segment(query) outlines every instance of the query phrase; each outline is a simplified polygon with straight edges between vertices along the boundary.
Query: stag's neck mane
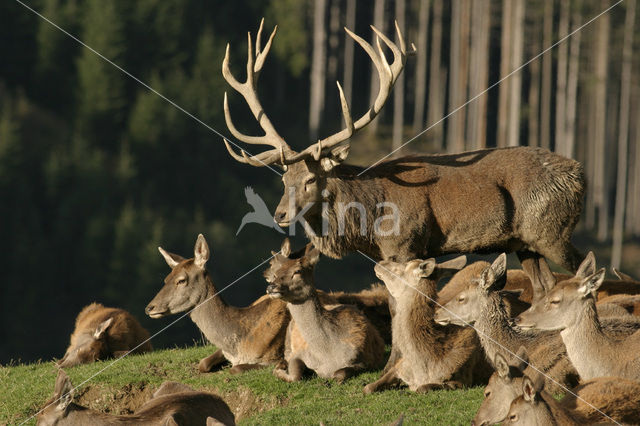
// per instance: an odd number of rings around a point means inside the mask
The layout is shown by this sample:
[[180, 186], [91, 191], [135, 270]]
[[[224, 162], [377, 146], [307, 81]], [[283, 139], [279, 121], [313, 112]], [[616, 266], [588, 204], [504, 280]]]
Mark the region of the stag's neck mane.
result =
[[[357, 250], [375, 258], [380, 258], [380, 253], [374, 243], [374, 223], [379, 216], [386, 214], [376, 205], [385, 199], [384, 190], [378, 179], [358, 175], [365, 168], [349, 165], [338, 165], [327, 178], [327, 185], [328, 197], [324, 198], [321, 211], [307, 222], [313, 229], [313, 234], [306, 230], [308, 237], [313, 243], [324, 255], [334, 258], [341, 258], [348, 253]], [[359, 205], [364, 209], [364, 218], [361, 217], [361, 213]], [[322, 214], [326, 219], [322, 221]]]

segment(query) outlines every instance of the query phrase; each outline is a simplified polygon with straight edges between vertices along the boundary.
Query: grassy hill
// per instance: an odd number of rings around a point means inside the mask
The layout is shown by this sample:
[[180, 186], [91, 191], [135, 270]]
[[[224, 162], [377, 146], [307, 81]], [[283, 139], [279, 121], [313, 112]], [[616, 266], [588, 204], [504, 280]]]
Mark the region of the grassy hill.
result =
[[[213, 352], [213, 346], [162, 350], [143, 355], [130, 356], [112, 365], [113, 360], [71, 368], [66, 371], [76, 386], [87, 380], [76, 392], [76, 402], [92, 408], [116, 414], [130, 413], [151, 397], [152, 392], [165, 380], [181, 381], [197, 389], [211, 391], [222, 396], [234, 412], [240, 424], [324, 424], [328, 425], [349, 424], [389, 424], [404, 413], [406, 424], [469, 424], [482, 400], [482, 388], [453, 391], [437, 391], [422, 396], [402, 389], [365, 396], [361, 389], [379, 376], [379, 372], [366, 373], [351, 379], [341, 386], [323, 379], [313, 378], [294, 384], [285, 383], [272, 376], [270, 367], [236, 376], [223, 372], [200, 374], [196, 367], [199, 360]], [[24, 365], [0, 366], [0, 424], [20, 424], [28, 420], [28, 424], [35, 424], [35, 418], [30, 419], [52, 395], [57, 370], [52, 362]]]

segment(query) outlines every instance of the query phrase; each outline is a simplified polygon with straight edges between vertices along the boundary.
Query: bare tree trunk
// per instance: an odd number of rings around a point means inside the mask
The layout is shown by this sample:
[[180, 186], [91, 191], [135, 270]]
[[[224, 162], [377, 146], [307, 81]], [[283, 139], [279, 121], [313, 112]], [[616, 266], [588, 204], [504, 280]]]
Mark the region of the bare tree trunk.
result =
[[[606, 194], [606, 172], [605, 168], [606, 148], [607, 83], [610, 22], [610, 14], [605, 14], [597, 20], [598, 27], [596, 39], [596, 51], [595, 74], [596, 81], [595, 92], [595, 127], [594, 131], [595, 141], [595, 170], [593, 183], [594, 189], [594, 199], [598, 214], [598, 226], [597, 239], [602, 242], [606, 240], [608, 231], [608, 212]], [[601, 6], [604, 10], [608, 5], [608, 0], [601, 0]]]
[[417, 58], [415, 80], [415, 98], [414, 103], [413, 134], [419, 133], [424, 127], [424, 113], [426, 100], [427, 66], [427, 53], [429, 14], [430, 4], [430, 0], [421, 0], [419, 8], [417, 48]]
[[[488, 87], [489, 42], [490, 22], [490, 0], [474, 0], [472, 4], [471, 41], [471, 48], [469, 72], [469, 97], [473, 98]], [[487, 96], [482, 96], [469, 104], [467, 119], [467, 142], [474, 149], [486, 148]]]
[[[510, 58], [512, 49], [511, 48], [512, 37], [511, 30], [512, 28], [511, 21], [513, 17], [512, 10], [512, 0], [503, 0], [501, 31], [501, 42], [500, 77], [502, 80], [510, 71], [511, 60]], [[500, 84], [499, 89], [498, 114], [497, 147], [507, 147], [509, 110], [509, 98], [511, 79], [507, 79]]]
[[[385, 21], [384, 17], [385, 5], [385, 0], [375, 0], [374, 5], [374, 26], [384, 33], [385, 31]], [[374, 65], [371, 65], [370, 96], [370, 103], [373, 103], [378, 93], [379, 83], [377, 71]], [[372, 121], [367, 127], [367, 132], [371, 135], [375, 135], [380, 121], [382, 118], [384, 112], [384, 108]], [[376, 35], [372, 30], [372, 45], [375, 46], [376, 39]]]
[[[634, 174], [632, 175], [631, 184], [632, 203], [631, 212], [628, 219], [631, 224], [631, 228], [633, 235], [640, 236], [640, 106], [637, 102], [636, 113], [636, 121], [635, 142], [633, 145], [633, 155], [630, 159], [633, 165]], [[640, 97], [640, 89], [636, 91]]]
[[[350, 37], [345, 37], [344, 54], [344, 65], [343, 88], [346, 100], [353, 106], [352, 100], [353, 84], [354, 60], [354, 40]], [[347, 0], [346, 13], [346, 27], [355, 32], [356, 14], [356, 0]]]
[[[549, 149], [551, 145], [550, 143], [551, 133], [551, 93], [552, 71], [552, 54], [549, 52], [542, 56], [542, 70], [541, 93], [540, 124], [540, 146]], [[542, 38], [543, 49], [546, 49], [552, 45], [553, 23], [553, 0], [544, 0], [544, 10]]]
[[[530, 65], [531, 80], [529, 90], [528, 102], [529, 106], [528, 123], [528, 140], [527, 145], [536, 147], [539, 146], [539, 113], [540, 91], [540, 61], [533, 61]], [[537, 43], [533, 45], [537, 52], [539, 50], [539, 44]]]
[[329, 26], [328, 49], [327, 75], [326, 79], [330, 84], [334, 84], [337, 79], [339, 56], [339, 39], [341, 26], [340, 23], [340, 0], [330, 0], [329, 17]]
[[[522, 84], [522, 73], [518, 72], [509, 78], [512, 80], [509, 86], [509, 113], [507, 139], [507, 146], [518, 146], [520, 143], [520, 112]], [[513, 0], [513, 4], [512, 27], [511, 31], [513, 38], [511, 45], [511, 61], [510, 72], [521, 66], [523, 59], [524, 20], [524, 11], [525, 5], [524, 0]]]
[[317, 140], [324, 104], [325, 80], [326, 58], [326, 48], [325, 44], [326, 40], [325, 23], [326, 0], [316, 0], [314, 9], [313, 40], [313, 48], [311, 68], [311, 85], [310, 96], [309, 129], [311, 140]]
[[[575, 131], [577, 92], [578, 78], [579, 72], [580, 54], [581, 32], [577, 31], [571, 38], [570, 42], [569, 53], [568, 78], [567, 89], [567, 100], [565, 138], [565, 150], [564, 155], [570, 158], [574, 158], [575, 144]], [[581, 13], [579, 7], [575, 7], [572, 16], [572, 27], [575, 31], [581, 24]]]
[[[430, 59], [429, 96], [427, 119], [428, 126], [432, 126], [437, 122], [442, 119], [444, 111], [444, 90], [441, 88], [446, 87], [446, 78], [441, 67], [442, 21], [442, 0], [433, 0], [432, 39]], [[441, 121], [430, 130], [433, 140], [437, 140], [441, 147], [443, 142], [443, 125]]]
[[[555, 152], [566, 154], [565, 139], [565, 124], [566, 104], [567, 60], [567, 51], [568, 49], [566, 41], [558, 46], [557, 81], [556, 85], [555, 134]], [[570, 1], [564, 0], [560, 2], [559, 32], [558, 39], [564, 38], [568, 34], [569, 26], [569, 13]]]
[[[404, 93], [405, 89], [404, 84], [404, 73], [401, 73], [396, 82], [394, 89], [394, 104], [393, 127], [392, 147], [394, 150], [399, 148], [403, 141], [404, 113]], [[402, 33], [405, 34], [405, 15], [406, 9], [405, 4], [405, 0], [396, 0], [395, 5], [395, 12], [398, 25]], [[395, 42], [399, 42], [397, 38]]]
[[626, 14], [624, 31], [623, 52], [623, 59], [621, 79], [620, 104], [620, 112], [618, 142], [618, 162], [616, 192], [616, 198], [613, 229], [613, 241], [611, 263], [611, 267], [620, 268], [622, 254], [622, 250], [624, 231], [624, 212], [626, 203], [627, 181], [627, 162], [628, 150], [629, 116], [631, 83], [633, 31], [634, 27], [636, 0], [629, 0], [626, 5], [627, 9]]
[[[452, 0], [452, 12], [450, 62], [449, 71], [450, 75], [449, 94], [449, 110], [451, 111], [463, 105], [466, 100], [467, 88], [468, 47], [469, 37], [468, 29], [469, 25], [469, 0]], [[465, 137], [465, 107], [452, 114], [449, 120], [447, 131], [447, 150], [450, 152], [460, 152], [464, 151], [465, 147], [464, 141]]]

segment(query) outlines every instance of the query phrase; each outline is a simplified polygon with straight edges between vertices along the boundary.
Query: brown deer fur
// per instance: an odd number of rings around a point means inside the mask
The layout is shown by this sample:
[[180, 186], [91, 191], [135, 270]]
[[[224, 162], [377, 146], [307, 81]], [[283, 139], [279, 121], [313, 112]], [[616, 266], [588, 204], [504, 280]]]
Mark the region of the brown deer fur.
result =
[[165, 280], [164, 286], [146, 308], [147, 315], [158, 318], [194, 309], [189, 315], [210, 342], [219, 348], [214, 354], [202, 360], [199, 365], [200, 372], [210, 371], [227, 360], [233, 365], [231, 373], [238, 373], [253, 368], [275, 364], [283, 361], [283, 351], [286, 327], [290, 318], [286, 305], [268, 298], [262, 299], [247, 307], [241, 308], [230, 306], [224, 302], [217, 292], [205, 265], [209, 257], [209, 248], [203, 236], [199, 234], [195, 247], [195, 256], [191, 259], [186, 259], [159, 249], [172, 270]]
[[434, 323], [433, 319], [435, 304], [437, 280], [460, 269], [467, 259], [463, 256], [438, 265], [434, 259], [422, 260], [417, 259], [404, 263], [382, 261], [374, 267], [376, 274], [385, 284], [396, 301], [396, 313], [393, 318], [392, 329], [393, 335], [401, 356], [389, 370], [377, 381], [366, 386], [365, 393], [375, 392], [403, 382], [413, 391], [425, 392], [434, 389], [446, 388], [450, 389], [472, 384], [486, 378], [487, 368], [477, 368], [483, 357], [479, 356], [479, 343], [474, 331], [456, 326], [441, 326]]
[[154, 425], [177, 424], [184, 426], [199, 426], [205, 424], [208, 418], [213, 418], [221, 424], [226, 425], [235, 425], [234, 415], [224, 401], [216, 395], [204, 392], [188, 391], [165, 394], [153, 398], [140, 407], [133, 415], [123, 416], [110, 415], [81, 406], [73, 402], [73, 386], [64, 371], [60, 369], [56, 381], [54, 395], [47, 403], [37, 417], [37, 425], [46, 426], [118, 425], [130, 424], [143, 425]]
[[59, 367], [64, 368], [114, 357], [119, 357], [130, 351], [134, 353], [142, 353], [152, 350], [151, 344], [148, 340], [150, 335], [131, 314], [121, 309], [106, 307], [98, 303], [92, 303], [81, 310], [76, 319], [75, 329], [70, 339], [70, 344], [64, 356], [58, 363]]
[[528, 351], [532, 364], [551, 377], [548, 384], [554, 389], [558, 389], [553, 379], [566, 387], [576, 385], [578, 377], [567, 356], [560, 335], [555, 332], [539, 332], [523, 331], [513, 328], [500, 292], [505, 284], [506, 255], [502, 254], [492, 264], [485, 268], [474, 278], [469, 279], [465, 289], [436, 312], [434, 321], [444, 324], [473, 325], [478, 335], [488, 361], [492, 363], [498, 353], [509, 351], [513, 353], [523, 346]]
[[[340, 164], [327, 171], [322, 167], [323, 161], [306, 160], [290, 165], [283, 177], [285, 191], [275, 213], [275, 220], [285, 227], [309, 202], [314, 204], [303, 216], [314, 232], [307, 234], [316, 247], [327, 256], [339, 258], [352, 251], [358, 250], [377, 260], [392, 258], [399, 261], [451, 253], [505, 250], [537, 252], [571, 271], [575, 271], [582, 257], [568, 241], [581, 211], [584, 180], [582, 165], [539, 148], [517, 147], [483, 150], [458, 154], [412, 156], [386, 161], [359, 175], [364, 168]], [[377, 206], [381, 202], [392, 203], [398, 208], [399, 235], [382, 236], [374, 232], [374, 219], [391, 213], [390, 209]], [[340, 203], [344, 206], [351, 202], [363, 204], [367, 217], [365, 235], [360, 232], [360, 214], [357, 209], [347, 209], [344, 232], [340, 233], [338, 212]], [[323, 235], [321, 217], [324, 202], [329, 219], [327, 235]], [[380, 223], [382, 231], [391, 229], [391, 219], [386, 224]], [[295, 187], [295, 200], [289, 200], [289, 192]], [[295, 205], [295, 211], [289, 211], [290, 203]]]
[[[355, 306], [363, 312], [372, 324], [378, 331], [386, 344], [391, 344], [391, 317], [389, 307], [389, 293], [385, 286], [380, 284], [374, 284], [369, 288], [356, 293], [351, 293], [340, 291], [325, 292], [321, 290], [317, 289], [317, 293], [321, 303], [324, 305], [341, 304], [346, 304]], [[303, 248], [296, 253], [292, 253], [289, 238], [284, 240], [278, 257], [274, 251], [268, 268], [264, 272], [264, 276], [267, 282], [272, 282], [276, 271], [282, 266], [279, 260], [284, 258], [291, 259], [296, 259], [301, 257], [306, 248]], [[266, 295], [264, 297], [270, 297]]]
[[341, 382], [359, 371], [379, 368], [384, 361], [384, 344], [378, 332], [367, 319], [365, 315], [352, 305], [343, 305], [323, 306], [319, 299], [314, 285], [313, 272], [315, 265], [319, 259], [320, 252], [309, 243], [300, 258], [289, 258], [276, 254], [280, 267], [274, 272], [266, 292], [271, 296], [286, 301], [292, 318], [288, 328], [285, 346], [285, 357], [288, 363], [288, 370], [276, 367], [273, 374], [285, 381], [299, 381], [305, 368], [311, 369], [320, 377], [333, 378]]
[[602, 323], [596, 310], [595, 295], [598, 288], [603, 283], [605, 270], [601, 270], [584, 278], [579, 272], [574, 278], [558, 283], [539, 303], [535, 303], [530, 309], [515, 319], [521, 328], [538, 328], [544, 330], [559, 330], [569, 357], [583, 381], [602, 376], [617, 376], [629, 379], [640, 379], [640, 330], [636, 329], [634, 333], [621, 336], [613, 334]]
[[[585, 382], [572, 389], [559, 402], [560, 407], [585, 422], [599, 422], [608, 420], [602, 413], [619, 422], [637, 424], [640, 420], [640, 382], [614, 377], [600, 377]], [[518, 352], [518, 357], [513, 357], [511, 364], [507, 363], [506, 358], [498, 353], [494, 362], [496, 370], [489, 380], [484, 392], [485, 397], [472, 422], [472, 426], [485, 426], [498, 423], [507, 416], [511, 401], [522, 395], [523, 379], [525, 375], [541, 376], [528, 365], [528, 357], [525, 349], [521, 348]]]

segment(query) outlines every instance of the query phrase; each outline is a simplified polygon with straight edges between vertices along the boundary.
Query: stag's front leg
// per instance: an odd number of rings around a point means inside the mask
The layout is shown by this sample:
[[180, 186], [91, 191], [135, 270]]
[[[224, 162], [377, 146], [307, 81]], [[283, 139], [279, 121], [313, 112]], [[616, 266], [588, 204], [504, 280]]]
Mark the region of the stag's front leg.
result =
[[198, 370], [203, 373], [210, 372], [216, 367], [220, 366], [227, 361], [223, 354], [221, 349], [219, 349], [208, 357], [204, 358], [199, 362], [198, 366]]
[[273, 370], [273, 374], [278, 378], [284, 381], [289, 382], [295, 382], [301, 380], [305, 370], [306, 370], [306, 366], [302, 360], [298, 358], [295, 358], [289, 361], [288, 367], [288, 371], [282, 368], [277, 367]]

